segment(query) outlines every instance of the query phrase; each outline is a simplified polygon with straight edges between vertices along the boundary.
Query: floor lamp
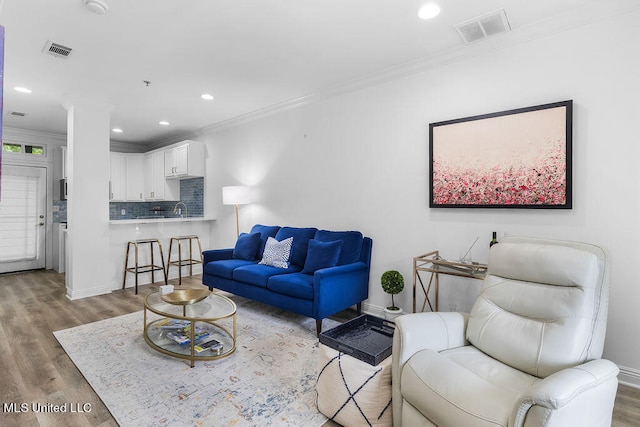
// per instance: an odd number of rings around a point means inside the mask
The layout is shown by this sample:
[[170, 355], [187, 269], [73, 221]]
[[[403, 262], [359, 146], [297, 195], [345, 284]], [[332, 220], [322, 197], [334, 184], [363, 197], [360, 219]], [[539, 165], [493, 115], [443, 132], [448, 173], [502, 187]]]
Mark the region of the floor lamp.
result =
[[223, 204], [228, 205], [235, 205], [236, 222], [236, 226], [237, 236], [239, 236], [239, 224], [238, 209], [238, 205], [250, 203], [250, 191], [249, 187], [243, 186], [226, 186], [222, 188], [223, 200]]

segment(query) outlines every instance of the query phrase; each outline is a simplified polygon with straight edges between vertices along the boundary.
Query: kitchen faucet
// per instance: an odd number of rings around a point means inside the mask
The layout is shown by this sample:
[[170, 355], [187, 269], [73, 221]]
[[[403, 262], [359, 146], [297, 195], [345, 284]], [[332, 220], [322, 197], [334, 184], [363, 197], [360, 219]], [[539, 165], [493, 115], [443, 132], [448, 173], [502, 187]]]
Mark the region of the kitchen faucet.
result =
[[[185, 203], [181, 201], [177, 202], [173, 209], [173, 214], [178, 214], [182, 217], [184, 218], [188, 217], [188, 212], [187, 207]], [[180, 205], [184, 206], [185, 213], [183, 217], [181, 212], [182, 211], [178, 212], [178, 206]]]

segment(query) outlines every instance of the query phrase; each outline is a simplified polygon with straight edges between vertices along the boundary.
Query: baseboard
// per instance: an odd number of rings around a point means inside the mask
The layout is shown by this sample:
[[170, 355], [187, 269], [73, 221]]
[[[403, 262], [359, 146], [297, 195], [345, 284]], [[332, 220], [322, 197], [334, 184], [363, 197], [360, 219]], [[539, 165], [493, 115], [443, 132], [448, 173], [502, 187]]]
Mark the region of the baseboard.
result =
[[636, 388], [640, 388], [640, 370], [632, 368], [621, 366], [619, 364], [620, 373], [618, 377], [620, 383], [628, 386]]
[[383, 318], [384, 318], [384, 308], [382, 307], [376, 306], [365, 302], [363, 305], [362, 309], [364, 313], [369, 314], [376, 317]]
[[111, 293], [112, 291], [111, 287], [107, 285], [108, 286], [103, 286], [87, 289], [83, 289], [75, 291], [67, 287], [67, 293], [66, 295], [68, 299], [73, 300], [100, 295], [107, 294]]

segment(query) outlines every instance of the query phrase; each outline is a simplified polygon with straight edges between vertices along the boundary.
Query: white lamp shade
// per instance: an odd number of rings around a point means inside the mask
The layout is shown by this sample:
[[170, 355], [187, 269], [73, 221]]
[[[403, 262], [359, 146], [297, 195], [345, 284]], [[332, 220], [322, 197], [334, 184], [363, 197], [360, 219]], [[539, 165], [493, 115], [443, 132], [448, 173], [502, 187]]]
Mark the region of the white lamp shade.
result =
[[250, 197], [250, 188], [245, 186], [227, 186], [222, 188], [223, 198], [223, 204], [228, 205], [243, 204], [247, 204], [251, 202]]

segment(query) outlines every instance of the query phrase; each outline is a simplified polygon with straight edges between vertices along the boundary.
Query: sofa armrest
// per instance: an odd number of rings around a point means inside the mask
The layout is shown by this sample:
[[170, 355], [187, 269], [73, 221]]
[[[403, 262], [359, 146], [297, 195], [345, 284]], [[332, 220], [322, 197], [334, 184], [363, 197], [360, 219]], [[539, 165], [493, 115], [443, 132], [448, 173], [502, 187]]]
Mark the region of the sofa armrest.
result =
[[350, 273], [368, 271], [367, 265], [362, 262], [356, 262], [354, 263], [348, 264], [316, 270], [314, 274], [314, 279], [325, 280], [335, 277]]
[[361, 261], [349, 264], [317, 270], [314, 274], [314, 318], [321, 319], [336, 313], [360, 302], [368, 298], [369, 266]]
[[[610, 417], [617, 388], [617, 376], [620, 370], [613, 362], [603, 359], [597, 359], [577, 366], [559, 371], [543, 379], [532, 386], [527, 394], [520, 397], [513, 410], [509, 425], [518, 426], [523, 426], [532, 407], [537, 406], [544, 408], [546, 413], [563, 410], [562, 416], [575, 420], [580, 419], [572, 414], [571, 403], [583, 399], [593, 403], [576, 405], [575, 412], [579, 417], [586, 418], [587, 423], [593, 425], [601, 425], [594, 420], [598, 417]], [[545, 415], [548, 419], [551, 415]]]
[[205, 265], [209, 262], [214, 261], [231, 259], [233, 254], [233, 249], [218, 249], [214, 250], [209, 250], [203, 251], [203, 265]]

